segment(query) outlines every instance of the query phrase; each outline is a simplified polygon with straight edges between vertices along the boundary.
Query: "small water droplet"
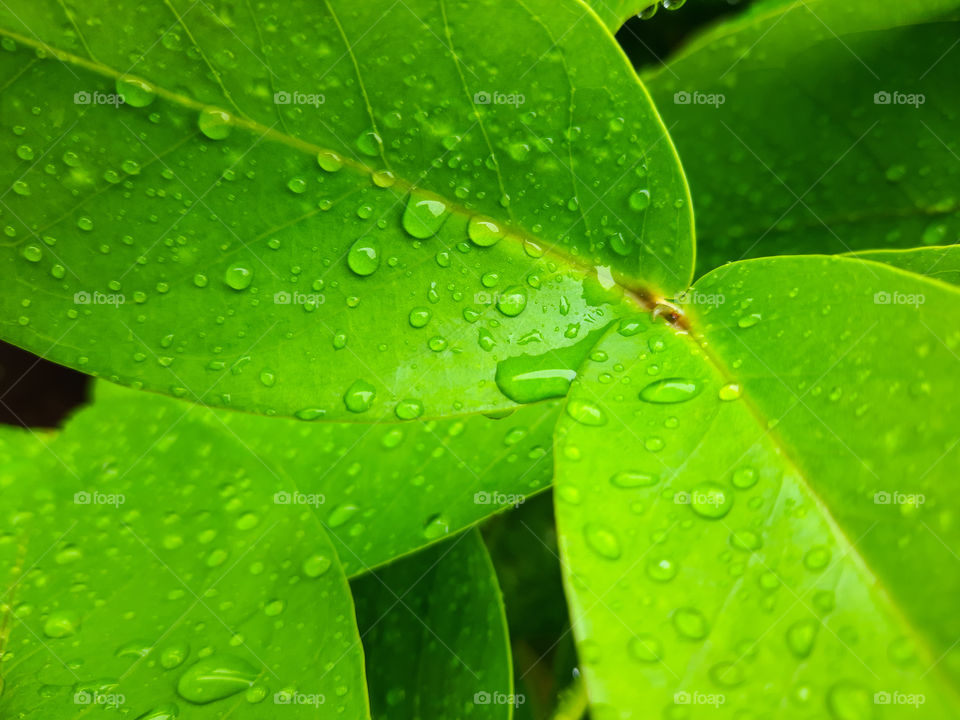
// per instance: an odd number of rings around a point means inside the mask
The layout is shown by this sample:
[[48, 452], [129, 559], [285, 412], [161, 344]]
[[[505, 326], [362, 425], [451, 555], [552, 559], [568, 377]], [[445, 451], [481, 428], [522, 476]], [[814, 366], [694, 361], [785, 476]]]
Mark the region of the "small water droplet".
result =
[[185, 699], [196, 704], [205, 704], [232, 696], [252, 686], [258, 674], [256, 670], [250, 663], [236, 656], [227, 654], [215, 654], [198, 661], [188, 668], [178, 681], [177, 692]]

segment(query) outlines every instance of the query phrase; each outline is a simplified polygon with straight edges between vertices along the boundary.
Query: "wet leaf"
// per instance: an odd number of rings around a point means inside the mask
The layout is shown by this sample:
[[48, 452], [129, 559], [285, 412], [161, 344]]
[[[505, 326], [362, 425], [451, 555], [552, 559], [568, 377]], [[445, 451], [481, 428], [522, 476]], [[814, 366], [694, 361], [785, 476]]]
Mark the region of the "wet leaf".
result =
[[354, 581], [352, 585], [367, 662], [373, 719], [410, 720], [426, 717], [452, 720], [465, 716], [486, 720], [508, 720], [514, 704], [522, 705], [525, 700], [514, 695], [509, 643], [504, 609], [493, 567], [478, 531], [474, 530]]
[[950, 51], [960, 24], [934, 21], [959, 17], [957, 0], [915, 3], [886, 0], [879, 2], [821, 2], [772, 2], [720, 24], [671, 60], [647, 73], [645, 80], [681, 154], [695, 197], [699, 241], [698, 270], [701, 274], [726, 262], [750, 257], [950, 244], [960, 239], [955, 193], [959, 169], [953, 119], [958, 110], [953, 78], [960, 72], [960, 57]]
[[0, 295], [1, 337], [66, 365], [119, 382], [216, 406], [311, 419], [373, 420], [400, 416], [412, 406], [425, 418], [513, 407], [494, 381], [499, 362], [519, 355], [571, 346], [610, 320], [626, 286], [652, 295], [676, 293], [690, 281], [693, 252], [691, 207], [679, 162], [649, 98], [610, 33], [577, 0], [352, 2], [291, 2], [260, 12], [255, 7], [123, 0], [104, 10], [44, 0], [14, 11], [0, 7], [0, 81], [5, 105], [4, 239], [0, 259], [11, 282]]
[[[960, 457], [956, 434], [960, 295], [955, 287], [878, 263], [836, 258], [771, 258], [729, 265], [705, 276], [691, 290], [689, 335], [654, 321], [633, 335], [611, 330], [598, 346], [605, 359], [586, 362], [558, 427], [556, 504], [571, 616], [595, 713], [635, 708], [652, 717], [691, 710], [691, 717], [736, 717], [743, 712], [787, 718], [876, 719], [887, 700], [902, 713], [919, 706], [924, 718], [954, 718], [958, 705], [953, 693], [960, 668], [955, 642], [960, 629], [951, 599], [960, 589], [955, 471]], [[684, 398], [649, 395], [647, 388], [668, 378], [698, 389]], [[571, 411], [577, 404], [593, 406], [591, 415]], [[577, 421], [602, 416], [604, 423]]]

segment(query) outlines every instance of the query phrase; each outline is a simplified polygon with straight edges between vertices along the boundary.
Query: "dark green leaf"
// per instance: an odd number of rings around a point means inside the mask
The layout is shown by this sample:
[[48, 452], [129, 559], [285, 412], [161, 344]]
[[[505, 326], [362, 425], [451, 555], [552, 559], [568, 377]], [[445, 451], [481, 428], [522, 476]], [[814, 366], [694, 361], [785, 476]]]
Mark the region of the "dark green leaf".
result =
[[358, 622], [364, 640], [373, 719], [396, 720], [459, 720], [465, 717], [487, 720], [509, 720], [513, 703], [522, 704], [525, 698], [514, 697], [511, 660], [505, 614], [493, 567], [478, 531], [473, 530], [352, 582]]

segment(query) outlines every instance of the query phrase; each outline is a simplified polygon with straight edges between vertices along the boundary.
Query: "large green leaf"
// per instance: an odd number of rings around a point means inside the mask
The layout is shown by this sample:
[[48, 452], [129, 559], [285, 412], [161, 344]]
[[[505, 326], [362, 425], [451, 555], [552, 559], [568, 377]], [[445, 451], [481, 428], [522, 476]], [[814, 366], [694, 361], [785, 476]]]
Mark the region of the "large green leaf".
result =
[[[211, 440], [201, 432], [166, 432], [168, 424], [134, 411], [105, 416], [86, 411], [37, 457], [5, 466], [0, 478], [0, 593], [0, 716], [14, 718], [74, 718], [96, 712], [157, 720], [181, 716], [193, 718], [316, 717], [318, 711], [356, 720], [369, 717], [361, 648], [346, 578], [320, 522], [298, 509], [263, 502], [260, 464], [250, 456], [211, 459]], [[34, 446], [26, 430], [4, 445], [3, 456], [16, 458], [19, 441]]]
[[954, 718], [958, 710], [960, 620], [954, 609], [960, 586], [960, 528], [956, 525], [960, 371], [960, 292], [956, 287], [873, 262], [813, 256], [750, 261], [714, 270], [693, 287], [689, 335], [658, 321], [607, 334], [580, 373], [558, 428], [557, 510], [571, 613], [596, 718], [647, 717], [720, 718], [763, 717], [847, 720], [908, 717], [903, 703], [924, 703], [918, 718]]
[[859, 252], [852, 256], [862, 259], [885, 263], [918, 274], [927, 276], [937, 280], [955, 285], [960, 285], [960, 245], [952, 246], [916, 248], [902, 250], [880, 250]]
[[905, 4], [899, 0], [831, 2], [772, 2], [745, 17], [722, 24], [666, 65], [650, 72], [645, 79], [684, 160], [696, 201], [700, 272], [739, 258], [800, 252], [843, 252], [875, 247], [905, 247], [956, 242], [960, 237], [954, 188], [959, 174], [954, 126], [958, 107], [954, 80], [960, 70], [960, 56], [953, 51], [958, 23], [901, 26], [957, 16], [957, 0]]
[[7, 125], [2, 207], [6, 237], [0, 257], [10, 282], [0, 296], [3, 338], [64, 364], [123, 383], [233, 408], [312, 419], [440, 416], [513, 406], [494, 381], [498, 363], [514, 356], [569, 347], [606, 321], [623, 290], [612, 286], [614, 276], [643, 297], [676, 293], [689, 283], [693, 259], [691, 206], [676, 154], [643, 87], [607, 30], [576, 0], [295, 1], [268, 8], [124, 0], [102, 10], [43, 0], [16, 9], [0, 6], [2, 112]]
[[464, 717], [487, 720], [509, 720], [514, 704], [523, 704], [524, 699], [514, 695], [510, 650], [504, 609], [493, 567], [477, 529], [352, 582], [358, 620], [365, 647], [373, 719], [399, 720], [459, 720]]
[[317, 424], [210, 409], [103, 383], [98, 387], [97, 402], [73, 421], [78, 425], [96, 422], [107, 428], [113, 418], [149, 420], [154, 437], [144, 435], [137, 451], [144, 453], [186, 433], [202, 439], [214, 466], [221, 457], [238, 458], [256, 469], [253, 480], [261, 504], [287, 504], [290, 511], [324, 527], [333, 542], [348, 576], [354, 576], [474, 524], [492, 514], [524, 502], [527, 496], [544, 489], [552, 479], [552, 432], [559, 409], [555, 402], [530, 405], [498, 420], [485, 417], [392, 424]]

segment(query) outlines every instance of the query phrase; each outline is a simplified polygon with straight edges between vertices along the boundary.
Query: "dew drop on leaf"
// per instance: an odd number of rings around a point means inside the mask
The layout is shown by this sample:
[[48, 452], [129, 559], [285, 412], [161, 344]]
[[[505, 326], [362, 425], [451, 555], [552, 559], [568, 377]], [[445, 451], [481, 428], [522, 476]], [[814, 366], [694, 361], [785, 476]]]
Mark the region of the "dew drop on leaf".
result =
[[663, 647], [661, 642], [655, 637], [649, 634], [639, 634], [629, 640], [628, 645], [628, 651], [631, 658], [640, 662], [647, 663], [659, 662], [663, 657]]
[[605, 558], [613, 560], [620, 558], [621, 554], [621, 548], [620, 543], [616, 535], [609, 529], [597, 523], [591, 522], [584, 525], [584, 535], [587, 545], [596, 553]]
[[479, 216], [470, 217], [468, 224], [468, 235], [471, 241], [476, 245], [482, 247], [488, 247], [497, 243], [504, 235], [503, 229], [492, 219]]
[[147, 83], [139, 78], [129, 77], [121, 77], [116, 80], [116, 88], [117, 94], [123, 98], [125, 104], [137, 108], [145, 107], [151, 104], [154, 100], [156, 96], [153, 88]]
[[678, 608], [674, 613], [672, 619], [674, 627], [679, 635], [684, 638], [694, 640], [700, 640], [706, 637], [709, 631], [709, 625], [706, 619], [698, 609], [687, 607]]
[[402, 220], [402, 224], [406, 232], [413, 237], [419, 239], [426, 239], [435, 235], [451, 212], [446, 203], [436, 197], [427, 195], [421, 191], [415, 190], [409, 194]]
[[369, 410], [373, 403], [376, 393], [374, 386], [365, 380], [359, 379], [353, 382], [344, 394], [343, 399], [345, 406], [350, 412], [357, 413], [361, 413]]
[[691, 493], [690, 500], [691, 507], [699, 516], [709, 519], [718, 519], [727, 515], [733, 504], [733, 495], [720, 485], [706, 481], [696, 486]]
[[258, 674], [255, 668], [248, 662], [234, 655], [226, 654], [215, 654], [198, 661], [189, 667], [178, 681], [177, 690], [181, 697], [193, 703], [203, 704], [223, 699], [236, 694], [252, 686]]
[[650, 383], [641, 390], [639, 396], [645, 402], [657, 404], [671, 404], [685, 402], [697, 396], [702, 388], [696, 381], [682, 378], [666, 378]]
[[380, 265], [380, 252], [378, 244], [374, 241], [362, 238], [355, 241], [348, 252], [347, 262], [350, 269], [356, 274], [362, 276], [368, 276], [374, 273]]
[[230, 114], [222, 110], [215, 108], [206, 108], [200, 112], [198, 119], [198, 126], [201, 132], [208, 138], [214, 140], [224, 139], [230, 135], [232, 127]]
[[253, 270], [247, 266], [242, 264], [233, 264], [226, 269], [224, 276], [224, 282], [231, 288], [238, 291], [243, 290], [249, 287], [253, 278]]

